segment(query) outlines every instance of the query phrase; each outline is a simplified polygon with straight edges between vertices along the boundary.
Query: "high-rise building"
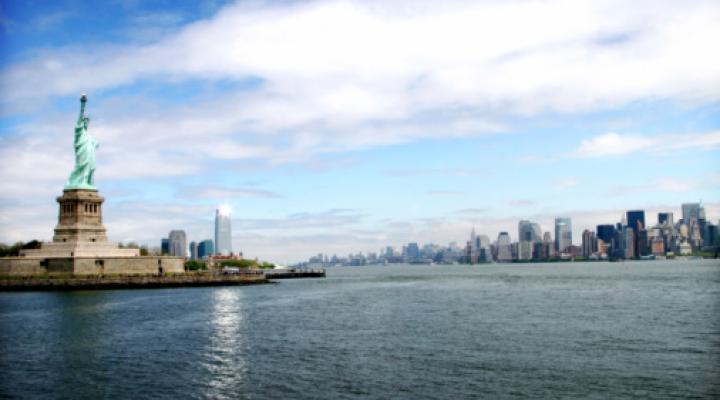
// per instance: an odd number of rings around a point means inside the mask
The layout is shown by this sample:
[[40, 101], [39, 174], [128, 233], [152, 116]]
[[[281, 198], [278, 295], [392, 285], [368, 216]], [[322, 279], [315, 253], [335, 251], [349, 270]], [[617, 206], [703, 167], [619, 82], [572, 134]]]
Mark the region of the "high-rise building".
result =
[[215, 247], [216, 245], [215, 254], [228, 255], [232, 254], [232, 238], [231, 217], [230, 208], [227, 206], [221, 206], [216, 210], [215, 221]]
[[385, 257], [393, 257], [394, 255], [394, 250], [392, 246], [386, 246], [385, 251]]
[[554, 250], [554, 241], [552, 240], [552, 236], [550, 232], [545, 232], [543, 235], [543, 239], [544, 253], [546, 259], [554, 258], [556, 253]]
[[420, 259], [420, 252], [419, 247], [417, 243], [413, 242], [414, 243], [409, 243], [406, 248], [406, 254], [408, 261], [416, 261]]
[[635, 244], [635, 237], [634, 230], [628, 227], [623, 227], [623, 243], [622, 247], [624, 250], [624, 258], [628, 259], [636, 257]]
[[168, 255], [170, 254], [169, 239], [167, 238], [162, 238], [161, 241], [161, 255]]
[[645, 219], [645, 215], [644, 210], [634, 210], [632, 211], [627, 211], [627, 226], [633, 230], [633, 250], [632, 257], [635, 258], [641, 256], [640, 251], [642, 247], [643, 251], [647, 246], [646, 242], [644, 247], [637, 241], [643, 239], [647, 240], [647, 233], [641, 239], [640, 231], [646, 229]]
[[214, 255], [214, 247], [212, 239], [207, 239], [198, 243], [197, 250], [197, 257], [200, 259]]
[[614, 236], [615, 230], [614, 225], [606, 224], [597, 225], [596, 231], [597, 235], [597, 239], [601, 240], [607, 245], [611, 244]]
[[195, 260], [199, 259], [198, 258], [198, 246], [196, 242], [195, 241], [191, 241], [189, 245], [190, 255], [190, 259]]
[[661, 225], [666, 225], [664, 224], [670, 225], [674, 225], [673, 214], [672, 212], [660, 212], [662, 213], [658, 213], [658, 224]]
[[648, 229], [640, 229], [635, 233], [637, 233], [636, 242], [637, 247], [636, 250], [636, 256], [646, 256], [650, 254], [650, 246], [648, 234]]
[[[692, 219], [696, 220], [701, 218], [700, 211], [702, 207], [700, 203], [685, 203], [681, 205], [682, 212], [682, 216], [684, 223], [690, 225]], [[704, 214], [703, 217], [704, 220]]]
[[532, 259], [534, 247], [534, 244], [542, 241], [542, 233], [539, 224], [526, 220], [521, 220], [518, 224], [519, 243], [518, 246], [518, 260], [528, 260]]
[[555, 250], [561, 253], [565, 251], [568, 247], [572, 245], [572, 232], [571, 219], [567, 217], [555, 217]]
[[645, 224], [645, 215], [644, 210], [636, 210], [632, 211], [627, 211], [627, 226], [636, 231], [640, 229], [644, 229], [646, 225]]
[[498, 236], [497, 243], [497, 261], [502, 262], [509, 262], [513, 260], [512, 253], [512, 245], [510, 237], [507, 232], [500, 232]]
[[587, 229], [582, 232], [582, 255], [587, 258], [597, 251], [595, 233]]
[[187, 246], [186, 235], [183, 230], [173, 230], [168, 234], [169, 246], [169, 254], [172, 256], [183, 257], [187, 257]]

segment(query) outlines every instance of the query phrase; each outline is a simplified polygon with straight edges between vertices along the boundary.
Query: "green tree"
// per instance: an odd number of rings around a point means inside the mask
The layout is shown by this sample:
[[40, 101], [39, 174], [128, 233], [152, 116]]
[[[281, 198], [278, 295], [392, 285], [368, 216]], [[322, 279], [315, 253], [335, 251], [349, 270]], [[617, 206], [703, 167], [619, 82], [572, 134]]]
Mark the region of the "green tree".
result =
[[187, 271], [191, 271], [206, 270], [207, 268], [206, 264], [203, 262], [196, 260], [189, 260], [185, 262], [185, 270]]

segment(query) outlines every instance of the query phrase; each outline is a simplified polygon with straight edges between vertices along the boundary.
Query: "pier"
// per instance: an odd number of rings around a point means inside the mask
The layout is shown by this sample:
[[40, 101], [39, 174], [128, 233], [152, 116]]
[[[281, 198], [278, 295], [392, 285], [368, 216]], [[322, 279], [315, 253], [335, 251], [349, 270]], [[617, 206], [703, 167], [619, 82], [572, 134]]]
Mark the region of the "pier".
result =
[[326, 276], [325, 269], [289, 269], [285, 270], [269, 270], [265, 272], [265, 277], [268, 279], [282, 279], [305, 278], [323, 278]]

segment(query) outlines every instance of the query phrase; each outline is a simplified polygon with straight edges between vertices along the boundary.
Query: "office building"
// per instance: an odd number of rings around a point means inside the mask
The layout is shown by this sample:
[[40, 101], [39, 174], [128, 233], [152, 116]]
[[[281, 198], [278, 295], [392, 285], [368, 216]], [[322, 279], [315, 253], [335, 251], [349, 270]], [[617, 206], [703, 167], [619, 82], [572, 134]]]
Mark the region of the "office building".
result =
[[173, 230], [168, 234], [169, 246], [169, 253], [171, 256], [182, 257], [187, 258], [187, 246], [186, 235], [183, 230]]
[[607, 245], [611, 245], [615, 233], [615, 229], [614, 225], [608, 224], [604, 224], [600, 225], [597, 225], [596, 230], [596, 235], [597, 239], [601, 240]]
[[597, 251], [597, 245], [596, 240], [595, 233], [587, 229], [582, 232], [582, 255], [585, 257], [589, 257]]
[[168, 255], [170, 254], [169, 239], [167, 238], [162, 238], [161, 241], [161, 255]]
[[534, 247], [534, 244], [542, 241], [542, 233], [539, 224], [526, 220], [521, 220], [518, 224], [519, 243], [518, 244], [518, 260], [528, 260], [532, 259]]
[[199, 259], [198, 258], [198, 246], [196, 242], [195, 241], [191, 241], [189, 245], [189, 249], [190, 259], [195, 260]]
[[568, 247], [572, 245], [572, 232], [571, 219], [567, 217], [555, 217], [555, 250], [559, 253], [565, 252]]
[[[639, 234], [640, 230], [644, 230], [646, 228], [645, 219], [645, 214], [643, 210], [635, 210], [631, 211], [627, 211], [627, 226], [633, 230], [633, 239], [634, 237], [632, 258], [640, 257], [641, 244], [637, 241], [641, 239]], [[642, 237], [647, 241], [647, 233]], [[643, 249], [647, 248], [647, 243], [643, 248]]]
[[232, 255], [232, 238], [231, 217], [230, 208], [227, 206], [221, 206], [216, 210], [215, 221], [215, 254], [224, 255]]
[[212, 239], [207, 239], [198, 243], [197, 250], [197, 255], [198, 259], [203, 259], [203, 258], [212, 256], [214, 253], [214, 247]]
[[658, 224], [661, 225], [670, 225], [670, 226], [674, 225], [674, 222], [673, 213], [669, 212], [660, 212], [662, 213], [658, 213]]
[[[701, 219], [701, 207], [702, 208], [700, 203], [685, 203], [681, 205], [682, 212], [682, 216], [684, 223], [689, 225], [694, 218], [696, 220]], [[702, 218], [705, 219], [703, 214]]]
[[414, 243], [409, 243], [405, 248], [405, 257], [407, 262], [411, 262], [418, 261], [421, 259], [419, 247], [417, 243], [413, 242]]
[[497, 261], [502, 262], [510, 262], [513, 260], [512, 251], [512, 245], [510, 237], [507, 232], [500, 232], [498, 236], [497, 243]]

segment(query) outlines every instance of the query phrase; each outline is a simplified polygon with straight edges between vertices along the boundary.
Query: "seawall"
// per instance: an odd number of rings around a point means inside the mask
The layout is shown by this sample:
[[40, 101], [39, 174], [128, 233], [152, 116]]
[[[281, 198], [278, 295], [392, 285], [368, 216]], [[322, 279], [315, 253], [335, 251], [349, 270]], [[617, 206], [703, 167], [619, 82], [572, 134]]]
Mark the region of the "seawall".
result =
[[38, 276], [30, 277], [0, 277], [0, 291], [58, 290], [60, 291], [73, 290], [135, 289], [209, 286], [225, 286], [259, 284], [271, 283], [262, 275], [222, 275], [189, 273], [187, 274], [170, 274], [161, 276], [153, 275], [101, 276], [91, 276], [79, 277], [75, 276], [63, 277]]

